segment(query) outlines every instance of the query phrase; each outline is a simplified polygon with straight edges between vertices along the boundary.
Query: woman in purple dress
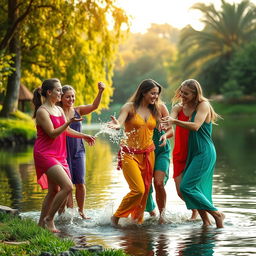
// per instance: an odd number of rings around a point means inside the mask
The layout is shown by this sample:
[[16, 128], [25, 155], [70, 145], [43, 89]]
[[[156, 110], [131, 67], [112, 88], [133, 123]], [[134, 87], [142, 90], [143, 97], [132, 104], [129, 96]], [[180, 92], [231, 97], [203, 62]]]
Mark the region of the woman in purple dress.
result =
[[[83, 142], [81, 139], [73, 138], [69, 137], [67, 140], [67, 159], [71, 174], [72, 181], [76, 188], [75, 194], [79, 213], [82, 218], [85, 219], [87, 218], [84, 212], [84, 204], [86, 192], [85, 181], [85, 150]], [[64, 85], [62, 88], [63, 93], [61, 101], [61, 105], [64, 111], [67, 121], [74, 117], [76, 118], [80, 118], [84, 115], [88, 114], [97, 109], [99, 105], [101, 100], [102, 94], [105, 88], [105, 84], [99, 81], [98, 86], [98, 93], [93, 103], [88, 105], [73, 106], [75, 101], [75, 91], [73, 87], [69, 85]], [[73, 123], [69, 126], [75, 130], [81, 132], [82, 128], [82, 122], [76, 122], [78, 123]], [[73, 208], [72, 194], [71, 193], [69, 199], [67, 203], [67, 207]]]

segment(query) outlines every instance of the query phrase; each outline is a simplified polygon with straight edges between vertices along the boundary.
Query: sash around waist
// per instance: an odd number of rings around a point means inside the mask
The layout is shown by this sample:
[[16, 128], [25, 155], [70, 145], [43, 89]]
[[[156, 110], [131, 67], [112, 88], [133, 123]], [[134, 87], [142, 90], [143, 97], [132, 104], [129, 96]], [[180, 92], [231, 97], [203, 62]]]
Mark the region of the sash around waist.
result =
[[118, 161], [117, 170], [123, 169], [122, 168], [122, 157], [124, 153], [137, 154], [144, 154], [146, 158], [146, 161], [149, 161], [148, 157], [150, 152], [154, 151], [155, 150], [155, 146], [153, 142], [148, 148], [144, 149], [138, 149], [130, 148], [127, 146], [121, 146], [121, 147], [118, 153]]

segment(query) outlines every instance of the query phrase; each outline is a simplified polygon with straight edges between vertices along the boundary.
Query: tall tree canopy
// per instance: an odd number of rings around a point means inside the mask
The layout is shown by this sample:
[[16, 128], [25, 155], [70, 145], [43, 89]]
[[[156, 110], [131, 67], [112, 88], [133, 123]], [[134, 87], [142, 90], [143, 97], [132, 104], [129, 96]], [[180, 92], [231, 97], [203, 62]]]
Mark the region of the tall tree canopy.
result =
[[58, 77], [64, 85], [67, 83], [73, 85], [77, 92], [77, 103], [91, 102], [97, 93], [97, 81], [103, 81], [108, 85], [103, 96], [102, 107], [107, 106], [113, 91], [111, 84], [111, 80], [113, 73], [113, 65], [118, 45], [122, 37], [122, 33], [121, 28], [123, 24], [128, 24], [128, 18], [122, 9], [115, 7], [115, 0], [72, 0], [68, 1], [64, 0], [9, 0], [8, 3], [0, 3], [0, 52], [5, 55], [13, 54], [12, 63], [12, 67], [16, 69], [8, 79], [6, 86], [6, 93], [1, 116], [6, 116], [17, 108], [17, 97], [19, 88], [20, 80], [31, 89], [41, 85], [42, 80], [52, 77]]
[[234, 54], [230, 62], [228, 69], [228, 81], [224, 84], [222, 92], [230, 94], [231, 96], [234, 95], [234, 88], [236, 91], [240, 91], [247, 95], [252, 95], [256, 96], [256, 58], [253, 57], [256, 51], [256, 43], [252, 42], [239, 50]]
[[218, 92], [219, 88], [225, 79], [225, 71], [232, 56], [236, 50], [238, 48], [251, 41], [256, 38], [256, 24], [255, 5], [248, 0], [244, 0], [238, 3], [229, 3], [223, 0], [220, 11], [216, 9], [213, 4], [207, 5], [203, 3], [197, 3], [192, 8], [201, 11], [203, 15], [202, 21], [205, 25], [203, 30], [198, 31], [189, 26], [183, 29], [181, 33], [180, 44], [180, 65], [182, 72], [181, 77], [186, 78], [193, 76], [205, 81], [214, 88], [214, 92]]
[[[169, 75], [169, 70], [176, 57], [176, 46], [175, 44], [178, 40], [179, 30], [167, 24], [151, 24], [151, 26], [145, 34], [130, 34], [129, 38], [120, 48], [121, 61], [116, 64], [113, 80], [115, 89], [114, 96], [114, 103], [124, 103], [131, 95], [135, 90], [141, 81], [148, 78], [152, 78], [167, 88], [169, 83], [168, 79]], [[165, 92], [164, 96], [169, 100], [169, 98]]]

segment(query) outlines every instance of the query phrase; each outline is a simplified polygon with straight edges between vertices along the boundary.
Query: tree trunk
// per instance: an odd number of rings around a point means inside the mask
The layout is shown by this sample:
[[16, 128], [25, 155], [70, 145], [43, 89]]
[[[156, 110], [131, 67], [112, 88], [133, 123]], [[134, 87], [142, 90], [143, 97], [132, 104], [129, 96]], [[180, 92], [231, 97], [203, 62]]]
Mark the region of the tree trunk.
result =
[[[18, 107], [18, 101], [20, 84], [21, 62], [21, 51], [20, 47], [18, 30], [18, 28], [16, 32], [13, 36], [8, 46], [8, 52], [15, 55], [12, 59], [13, 62], [11, 66], [15, 68], [15, 71], [8, 77], [7, 86], [7, 87], [3, 104], [3, 107], [0, 114], [0, 117], [8, 117], [10, 113], [16, 111]], [[9, 0], [8, 3], [8, 15], [9, 25], [10, 25], [17, 19], [17, 15], [18, 11], [16, 7], [17, 4], [16, 0]]]

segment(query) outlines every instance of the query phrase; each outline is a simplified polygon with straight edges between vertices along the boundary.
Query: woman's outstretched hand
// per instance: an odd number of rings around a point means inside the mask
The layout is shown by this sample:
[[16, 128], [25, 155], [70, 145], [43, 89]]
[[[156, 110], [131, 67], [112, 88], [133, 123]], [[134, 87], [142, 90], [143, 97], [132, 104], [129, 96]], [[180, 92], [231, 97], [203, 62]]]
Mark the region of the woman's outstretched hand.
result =
[[84, 134], [84, 135], [83, 139], [87, 142], [89, 146], [93, 146], [95, 144], [96, 138], [95, 137], [90, 135]]
[[111, 116], [111, 121], [107, 123], [107, 127], [111, 128], [112, 129], [118, 130], [122, 127], [121, 126], [118, 120], [113, 116]]
[[168, 130], [173, 124], [175, 120], [175, 119], [170, 116], [165, 117], [161, 118], [160, 125], [160, 129], [163, 130]]
[[70, 123], [82, 121], [83, 119], [84, 118], [80, 118], [72, 117], [69, 121]]

